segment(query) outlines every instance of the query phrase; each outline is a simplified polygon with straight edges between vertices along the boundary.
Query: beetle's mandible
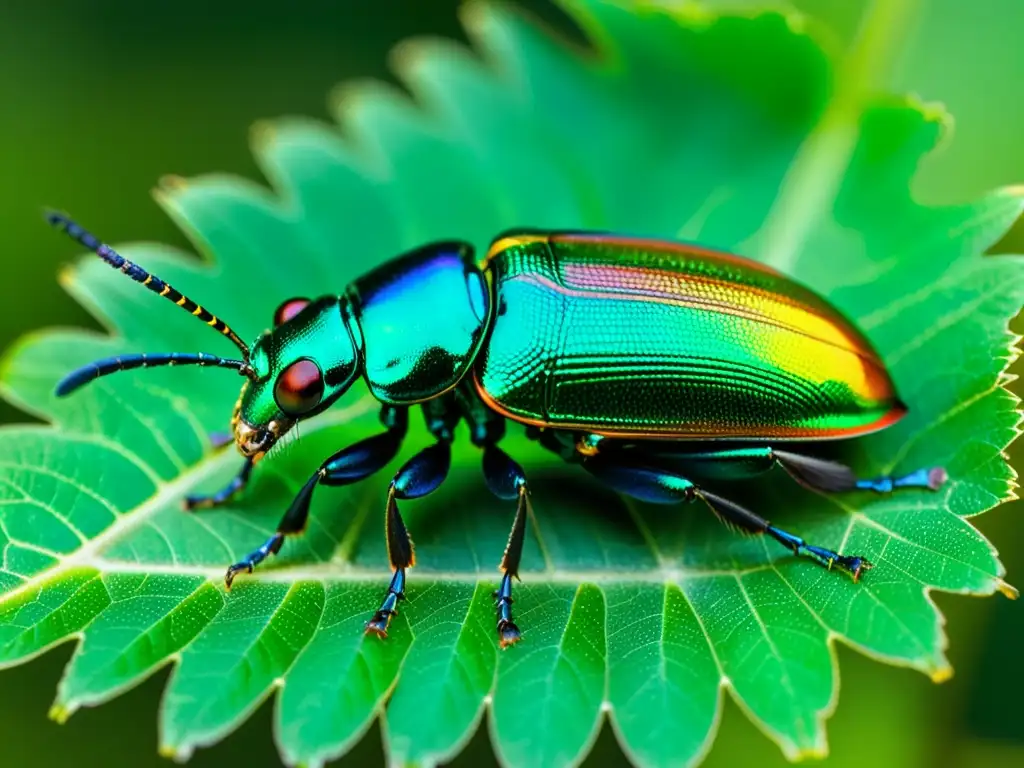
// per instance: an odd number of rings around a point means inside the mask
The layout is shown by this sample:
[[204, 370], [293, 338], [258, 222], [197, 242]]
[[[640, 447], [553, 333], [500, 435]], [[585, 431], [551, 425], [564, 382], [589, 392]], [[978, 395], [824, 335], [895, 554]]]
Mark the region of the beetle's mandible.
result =
[[512, 579], [517, 578], [531, 501], [524, 469], [498, 446], [509, 421], [525, 425], [528, 436], [617, 491], [653, 503], [702, 502], [731, 528], [772, 537], [795, 554], [850, 573], [855, 582], [871, 564], [862, 556], [844, 554], [810, 543], [699, 484], [749, 478], [779, 465], [804, 486], [822, 492], [871, 491], [886, 494], [898, 488], [938, 489], [947, 477], [941, 468], [920, 469], [901, 476], [858, 479], [849, 467], [798, 450], [800, 442], [843, 439], [883, 429], [906, 414], [887, 370], [868, 340], [828, 302], [780, 273], [744, 258], [687, 244], [586, 232], [511, 231], [497, 237], [480, 264], [467, 242], [435, 242], [395, 258], [353, 282], [339, 295], [286, 301], [276, 312], [273, 327], [247, 346], [226, 324], [157, 277], [119, 255], [65, 216], [51, 212], [47, 219], [123, 273], [188, 311], [235, 343], [241, 359], [184, 353], [120, 356], [71, 372], [56, 388], [61, 397], [110, 372], [184, 363], [234, 369], [247, 378], [231, 421], [235, 444], [246, 460], [232, 484], [215, 495], [187, 499], [189, 509], [217, 507], [244, 490], [255, 465], [295, 423], [325, 411], [361, 377], [381, 406], [382, 432], [328, 456], [297, 494], [272, 537], [226, 572], [226, 585], [279, 551], [286, 536], [303, 533], [316, 487], [354, 483], [384, 468], [399, 453], [412, 407], [421, 408], [434, 443], [409, 459], [391, 480], [385, 509], [387, 548], [393, 575], [381, 607], [366, 624], [366, 630], [384, 637], [406, 587], [406, 572], [414, 563], [413, 546], [398, 504], [433, 492], [446, 480], [456, 426], [465, 421], [473, 444], [481, 448], [483, 475], [492, 493], [517, 504], [496, 594], [497, 630], [502, 648], [521, 639], [512, 615]]

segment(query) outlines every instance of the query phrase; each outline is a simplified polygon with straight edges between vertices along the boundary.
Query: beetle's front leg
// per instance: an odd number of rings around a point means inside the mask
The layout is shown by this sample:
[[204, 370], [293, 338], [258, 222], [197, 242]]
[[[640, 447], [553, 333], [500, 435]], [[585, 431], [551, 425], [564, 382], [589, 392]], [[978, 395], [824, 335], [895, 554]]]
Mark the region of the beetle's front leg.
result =
[[254, 459], [247, 458], [238, 474], [230, 481], [226, 487], [215, 494], [190, 496], [186, 497], [183, 504], [186, 511], [193, 511], [201, 509], [210, 509], [221, 506], [229, 502], [243, 491], [249, 483], [254, 465]]
[[228, 568], [225, 578], [226, 586], [230, 588], [237, 574], [251, 571], [271, 554], [278, 554], [286, 535], [303, 533], [307, 522], [313, 493], [318, 485], [335, 486], [347, 485], [366, 478], [384, 468], [397, 454], [407, 430], [407, 412], [403, 409], [385, 409], [382, 413], [382, 420], [388, 428], [386, 432], [356, 443], [331, 456], [309, 479], [294, 499], [282, 518], [275, 533], [262, 545], [237, 563]]

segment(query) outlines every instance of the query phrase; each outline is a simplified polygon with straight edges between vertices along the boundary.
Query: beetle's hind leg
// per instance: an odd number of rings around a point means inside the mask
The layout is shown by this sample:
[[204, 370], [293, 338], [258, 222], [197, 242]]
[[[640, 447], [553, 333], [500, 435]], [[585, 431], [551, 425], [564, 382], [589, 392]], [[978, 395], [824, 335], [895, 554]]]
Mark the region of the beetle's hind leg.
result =
[[624, 455], [639, 456], [692, 477], [716, 479], [740, 479], [764, 473], [777, 464], [801, 484], [812, 489], [829, 493], [863, 490], [885, 493], [907, 488], [937, 490], [947, 481], [946, 471], [939, 467], [920, 469], [901, 476], [881, 476], [873, 478], [858, 478], [853, 470], [845, 464], [807, 455], [765, 446], [699, 450], [662, 449], [657, 447], [636, 446], [623, 451]]
[[614, 490], [650, 503], [670, 504], [701, 499], [720, 520], [729, 527], [745, 533], [769, 535], [796, 555], [811, 559], [827, 568], [837, 567], [849, 573], [855, 582], [872, 565], [863, 557], [844, 555], [829, 549], [807, 543], [803, 538], [782, 529], [740, 505], [711, 493], [658, 462], [658, 456], [647, 457], [606, 454], [599, 454], [583, 462], [583, 466], [596, 477]]
[[823, 459], [785, 451], [772, 450], [773, 458], [797, 481], [814, 489], [829, 492], [844, 492], [858, 490], [868, 490], [880, 493], [889, 493], [899, 489], [910, 488], [937, 490], [947, 481], [947, 472], [941, 467], [922, 468], [900, 476], [880, 476], [873, 478], [858, 478], [852, 469], [843, 464]]

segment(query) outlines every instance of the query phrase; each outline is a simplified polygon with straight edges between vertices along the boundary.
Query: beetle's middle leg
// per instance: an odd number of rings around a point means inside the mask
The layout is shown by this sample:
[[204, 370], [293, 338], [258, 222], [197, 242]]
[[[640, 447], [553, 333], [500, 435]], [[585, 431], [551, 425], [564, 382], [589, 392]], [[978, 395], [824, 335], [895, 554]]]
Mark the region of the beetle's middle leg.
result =
[[422, 403], [428, 430], [437, 441], [420, 451], [401, 467], [390, 483], [385, 510], [385, 529], [388, 557], [394, 573], [381, 606], [365, 626], [365, 631], [385, 638], [398, 604], [405, 596], [406, 570], [415, 564], [414, 546], [401, 515], [397, 501], [420, 498], [436, 490], [445, 480], [449, 472], [454, 428], [460, 417], [453, 397], [446, 396]]
[[506, 648], [521, 640], [521, 633], [512, 616], [512, 579], [519, 580], [519, 571], [525, 538], [527, 518], [532, 516], [526, 477], [522, 467], [496, 444], [505, 436], [505, 418], [485, 406], [472, 387], [462, 386], [456, 393], [463, 416], [469, 426], [471, 441], [483, 450], [483, 473], [488, 489], [501, 500], [517, 500], [516, 511], [507, 543], [499, 567], [503, 574], [499, 588], [493, 595], [497, 617], [497, 630], [500, 648]]
[[829, 549], [807, 543], [803, 538], [775, 526], [769, 521], [735, 503], [711, 493], [659, 462], [659, 456], [626, 455], [609, 452], [599, 454], [584, 461], [583, 466], [612, 489], [646, 502], [666, 504], [702, 500], [720, 520], [728, 526], [743, 532], [768, 535], [792, 551], [795, 555], [809, 558], [830, 569], [834, 566], [848, 572], [856, 582], [863, 572], [873, 566], [864, 557], [844, 555]]
[[527, 518], [531, 515], [528, 489], [525, 475], [521, 467], [494, 443], [484, 446], [483, 467], [486, 484], [493, 494], [504, 500], [517, 499], [517, 506], [515, 516], [500, 566], [503, 575], [498, 591], [494, 593], [497, 615], [497, 629], [501, 648], [505, 648], [521, 640], [521, 633], [512, 616], [512, 578], [519, 580], [518, 572], [524, 544]]
[[[900, 476], [881, 476], [873, 478], [858, 478], [851, 468], [842, 463], [766, 446], [697, 450], [636, 446], [635, 453], [656, 458], [658, 465], [678, 468], [688, 476], [706, 479], [735, 479], [754, 476], [767, 471], [776, 465], [780, 466], [798, 482], [807, 487], [829, 493], [867, 490], [879, 493], [889, 493], [898, 489], [913, 488], [937, 490], [946, 482], [947, 474], [941, 467], [922, 468]], [[626, 448], [623, 453], [634, 453], [633, 449]]]

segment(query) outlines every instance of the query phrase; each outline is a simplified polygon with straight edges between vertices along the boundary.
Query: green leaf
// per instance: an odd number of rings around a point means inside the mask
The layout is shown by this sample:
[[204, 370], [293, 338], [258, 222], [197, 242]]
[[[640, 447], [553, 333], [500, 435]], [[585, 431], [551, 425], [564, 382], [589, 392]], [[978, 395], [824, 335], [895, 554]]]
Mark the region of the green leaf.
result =
[[[607, 229], [658, 237], [683, 238], [781, 264], [850, 314], [879, 348], [912, 412], [893, 428], [846, 445], [844, 457], [864, 474], [943, 464], [952, 478], [940, 493], [826, 497], [807, 492], [779, 474], [729, 490], [763, 514], [819, 544], [865, 555], [877, 565], [860, 584], [793, 557], [769, 540], [736, 538], [701, 511], [627, 504], [512, 431], [505, 447], [530, 473], [536, 516], [528, 535], [516, 609], [525, 640], [509, 651], [497, 650], [491, 596], [514, 509], [488, 495], [479, 477], [479, 453], [460, 439], [450, 480], [440, 492], [403, 508], [418, 549], [405, 606], [385, 643], [362, 633], [390, 578], [381, 534], [386, 477], [317, 494], [308, 531], [226, 594], [223, 568], [263, 541], [305, 479], [324, 457], [374, 430], [374, 403], [356, 391], [258, 468], [248, 493], [228, 509], [185, 515], [182, 498], [219, 487], [237, 470], [239, 457], [213, 448], [209, 435], [226, 427], [239, 383], [225, 372], [159, 369], [103, 379], [64, 401], [52, 395], [57, 378], [76, 366], [117, 352], [219, 350], [213, 334], [90, 257], [64, 274], [63, 285], [110, 330], [110, 335], [51, 329], [23, 340], [4, 360], [4, 396], [49, 424], [4, 428], [0, 447], [0, 664], [19, 664], [69, 639], [78, 641], [53, 707], [58, 719], [106, 700], [173, 662], [160, 713], [160, 750], [181, 759], [226, 735], [269, 697], [275, 697], [275, 740], [286, 763], [316, 766], [348, 750], [380, 715], [389, 756], [395, 763], [433, 765], [455, 756], [487, 715], [496, 753], [506, 766], [564, 766], [583, 759], [606, 713], [627, 756], [640, 766], [694, 764], [711, 747], [725, 689], [790, 758], [826, 752], [825, 722], [838, 696], [834, 640], [941, 680], [951, 673], [933, 589], [973, 594], [1011, 593], [993, 548], [968, 520], [1010, 496], [1015, 476], [1001, 452], [1018, 435], [1017, 401], [1003, 386], [1015, 339], [1005, 328], [1024, 300], [1021, 258], [982, 256], [1022, 212], [1021, 190], [1004, 189], [975, 202], [938, 208], [919, 206], [909, 194], [909, 180], [946, 129], [942, 110], [905, 99], [859, 95], [841, 110], [849, 141], [819, 162], [807, 162], [837, 86], [828, 58], [795, 19], [777, 14], [720, 17], [578, 0], [566, 5], [598, 50], [574, 48], [503, 5], [469, 4], [463, 16], [479, 56], [450, 42], [420, 41], [399, 48], [394, 68], [414, 97], [372, 82], [345, 87], [333, 101], [340, 128], [292, 118], [259, 126], [254, 150], [274, 190], [235, 178], [166, 179], [156, 197], [208, 259], [203, 263], [158, 244], [126, 244], [119, 249], [229, 320], [244, 337], [255, 337], [284, 298], [342, 290], [348, 280], [405, 249], [440, 236], [470, 238], [482, 252], [494, 234], [513, 226]], [[427, 441], [416, 428], [402, 458]]]

